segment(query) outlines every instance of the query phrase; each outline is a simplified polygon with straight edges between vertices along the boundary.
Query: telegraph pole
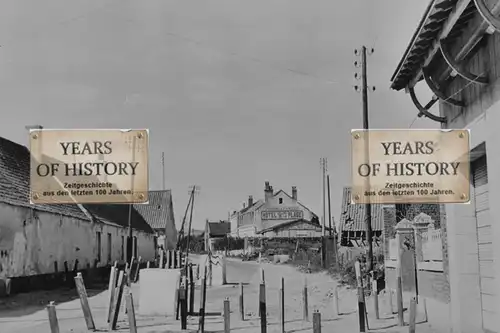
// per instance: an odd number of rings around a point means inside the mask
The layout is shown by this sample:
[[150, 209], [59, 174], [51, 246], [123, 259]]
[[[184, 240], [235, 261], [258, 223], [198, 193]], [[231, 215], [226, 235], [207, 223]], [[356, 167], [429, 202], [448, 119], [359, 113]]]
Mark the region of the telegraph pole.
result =
[[326, 208], [325, 187], [326, 174], [327, 164], [327, 158], [322, 158], [320, 159], [320, 163], [322, 170], [322, 207], [323, 205], [322, 212], [322, 236], [324, 237], [326, 234]]
[[[373, 47], [368, 53], [366, 46], [362, 46], [360, 50], [356, 49], [354, 52], [356, 56], [361, 56], [361, 65], [357, 60], [353, 63], [357, 67], [361, 66], [361, 89], [356, 85], [354, 90], [358, 91], [361, 90], [362, 96], [362, 108], [363, 128], [366, 132], [369, 128], [368, 105], [368, 94], [367, 73], [367, 54], [372, 55], [374, 51]], [[366, 216], [365, 217], [366, 237], [368, 245], [368, 271], [373, 272], [373, 254], [372, 231], [372, 218], [371, 203], [367, 203], [365, 207]], [[366, 150], [365, 155], [367, 159], [366, 163], [368, 163], [369, 149], [368, 144], [365, 144]], [[359, 77], [358, 73], [354, 73], [357, 80]], [[369, 88], [373, 91], [375, 91], [375, 87], [373, 86]], [[365, 135], [365, 140], [369, 136]]]
[[327, 184], [328, 202], [328, 208], [329, 226], [329, 236], [332, 236], [333, 229], [332, 228], [332, 220], [331, 209], [331, 205], [330, 186], [330, 178], [328, 174], [327, 177]]
[[195, 185], [194, 184], [191, 190], [191, 199], [190, 216], [189, 220], [188, 231], [186, 247], [186, 257], [185, 255], [186, 261], [186, 268], [188, 263], [189, 250], [191, 235], [192, 221], [193, 215], [194, 203], [195, 195], [199, 189], [200, 188]]
[[162, 170], [162, 190], [165, 191], [165, 164], [164, 153], [163, 151], [161, 156]]

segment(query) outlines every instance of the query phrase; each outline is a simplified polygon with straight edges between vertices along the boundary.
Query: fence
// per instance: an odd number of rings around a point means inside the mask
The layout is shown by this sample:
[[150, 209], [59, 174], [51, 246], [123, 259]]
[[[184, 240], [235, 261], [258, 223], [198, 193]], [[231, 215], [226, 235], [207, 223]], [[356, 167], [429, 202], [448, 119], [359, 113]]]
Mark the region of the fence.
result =
[[[442, 229], [435, 229], [434, 222], [428, 215], [421, 213], [412, 221], [407, 221], [411, 226], [413, 233], [415, 257], [418, 263], [419, 269], [424, 270], [428, 269], [434, 271], [443, 271], [443, 250]], [[399, 245], [396, 237], [388, 240], [389, 251], [389, 256], [386, 262], [386, 266], [395, 266], [398, 256], [398, 249]]]

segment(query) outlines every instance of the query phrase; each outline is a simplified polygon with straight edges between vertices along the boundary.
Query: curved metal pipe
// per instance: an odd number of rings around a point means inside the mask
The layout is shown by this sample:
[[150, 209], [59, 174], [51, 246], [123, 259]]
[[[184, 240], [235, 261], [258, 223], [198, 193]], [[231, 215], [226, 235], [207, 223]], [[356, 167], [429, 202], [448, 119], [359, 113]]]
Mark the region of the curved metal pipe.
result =
[[486, 23], [487, 23], [492, 27], [498, 32], [500, 32], [500, 18], [495, 16], [492, 12], [486, 5], [484, 1], [485, 0], [474, 0], [475, 7]]
[[448, 103], [452, 105], [461, 107], [465, 106], [465, 103], [451, 97], [447, 97], [439, 88], [430, 75], [428, 71], [428, 68], [423, 68], [422, 71], [424, 79], [427, 84], [433, 93], [440, 99], [444, 102]]
[[420, 103], [417, 98], [413, 87], [409, 87], [408, 89], [412, 100], [414, 104], [419, 111], [419, 113], [423, 114], [426, 117], [434, 121], [442, 123], [446, 123], [446, 119], [445, 117], [437, 116], [433, 114], [428, 111], [438, 100], [439, 99], [435, 99], [431, 100], [424, 108]]
[[450, 68], [463, 78], [471, 82], [485, 85], [489, 82], [486, 76], [475, 75], [466, 70], [463, 65], [456, 61], [450, 54], [448, 47], [448, 45], [445, 40], [440, 40], [439, 44], [440, 50], [442, 54], [444, 59]]

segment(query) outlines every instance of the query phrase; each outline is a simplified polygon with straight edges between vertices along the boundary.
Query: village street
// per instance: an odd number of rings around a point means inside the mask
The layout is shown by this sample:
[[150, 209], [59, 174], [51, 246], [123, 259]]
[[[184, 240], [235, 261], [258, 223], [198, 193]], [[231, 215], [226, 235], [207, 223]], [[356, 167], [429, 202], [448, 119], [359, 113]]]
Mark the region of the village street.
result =
[[[342, 288], [339, 292], [339, 302], [342, 315], [338, 318], [335, 314], [332, 293], [337, 283], [325, 274], [304, 274], [297, 271], [295, 267], [268, 263], [242, 262], [237, 259], [229, 259], [227, 269], [228, 285], [209, 287], [207, 291], [207, 309], [206, 332], [223, 332], [223, 319], [220, 314], [223, 308], [223, 301], [227, 296], [230, 300], [231, 312], [231, 330], [243, 333], [260, 332], [260, 321], [257, 314], [258, 304], [258, 287], [261, 276], [261, 267], [264, 268], [266, 281], [266, 294], [268, 318], [268, 332], [279, 332], [278, 292], [281, 276], [285, 278], [285, 292], [286, 332], [312, 332], [312, 321], [302, 321], [302, 290], [306, 276], [309, 294], [309, 316], [311, 320], [313, 311], [317, 309], [321, 314], [323, 332], [358, 332], [355, 290]], [[49, 332], [49, 327], [46, 309], [42, 309], [29, 315], [16, 315], [14, 310], [10, 316], [2, 310], [0, 321], [0, 332], [18, 333]], [[61, 332], [71, 332], [78, 333], [87, 332], [81, 309], [79, 299], [56, 305]], [[180, 323], [173, 318], [147, 317], [137, 315], [138, 332], [181, 332]], [[380, 317], [388, 319], [375, 320], [369, 313], [370, 328], [380, 332], [407, 332], [408, 327], [397, 328], [393, 315], [388, 314], [388, 302], [381, 295], [380, 300]], [[105, 320], [107, 292], [103, 291], [89, 298], [95, 324], [98, 331], [108, 331]], [[238, 308], [239, 282], [244, 283], [245, 320], [241, 322]], [[116, 332], [129, 332], [127, 316], [121, 311]], [[188, 318], [188, 331], [197, 331], [198, 317]], [[428, 324], [418, 324], [417, 331], [436, 332]], [[139, 284], [134, 284], [132, 288], [137, 309], [138, 304]], [[422, 321], [423, 314], [421, 310], [417, 315], [417, 323]], [[199, 306], [199, 296], [197, 292], [195, 303], [195, 312]], [[373, 309], [371, 302], [368, 302], [368, 310]], [[93, 290], [88, 290], [89, 295], [94, 294]]]

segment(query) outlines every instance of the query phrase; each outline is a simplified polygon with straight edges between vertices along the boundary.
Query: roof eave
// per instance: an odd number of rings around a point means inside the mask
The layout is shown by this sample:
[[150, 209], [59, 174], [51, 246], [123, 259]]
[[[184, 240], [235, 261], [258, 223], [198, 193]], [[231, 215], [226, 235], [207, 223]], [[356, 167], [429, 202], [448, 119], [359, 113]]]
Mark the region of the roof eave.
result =
[[[420, 21], [418, 26], [411, 39], [401, 59], [400, 60], [396, 69], [391, 77], [390, 82], [394, 82], [405, 62], [408, 56], [412, 49], [414, 44], [418, 37], [427, 19], [435, 4], [436, 0], [431, 0], [428, 5], [425, 12]], [[391, 84], [392, 89], [393, 84]], [[402, 88], [397, 89], [401, 90]]]

